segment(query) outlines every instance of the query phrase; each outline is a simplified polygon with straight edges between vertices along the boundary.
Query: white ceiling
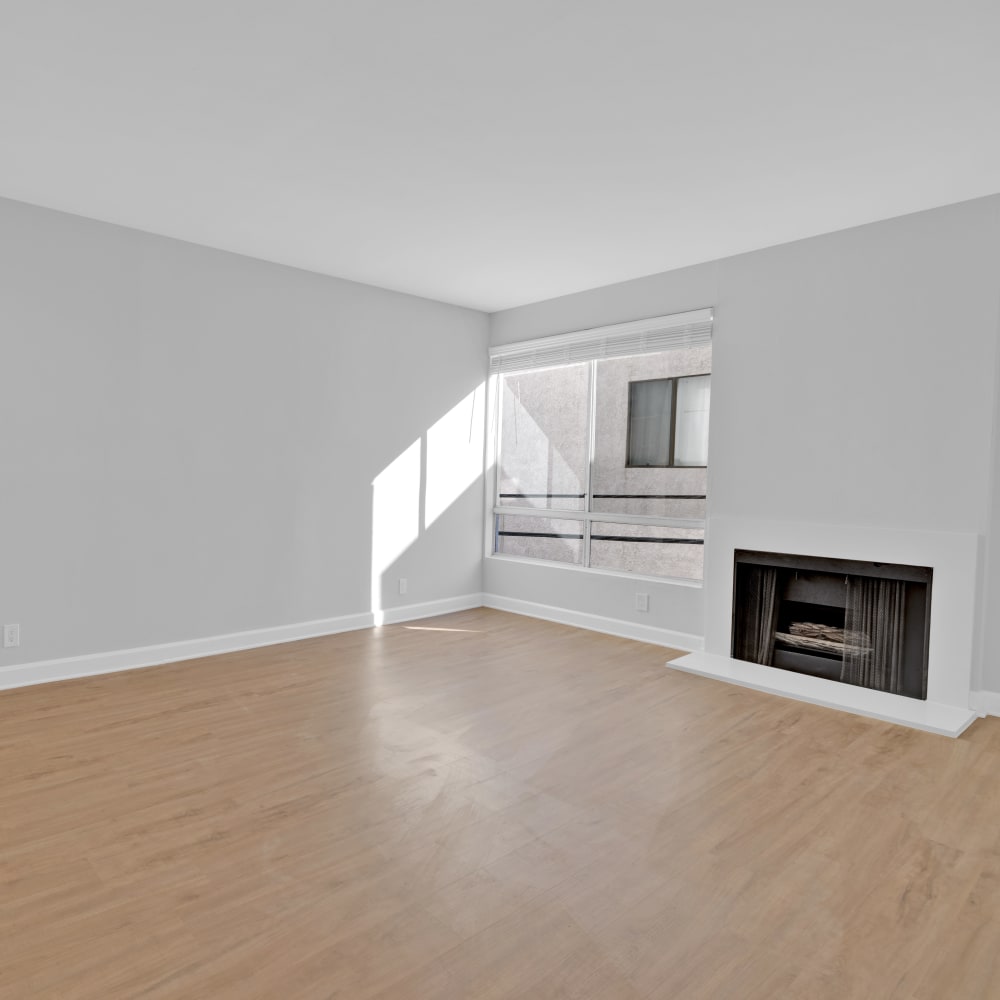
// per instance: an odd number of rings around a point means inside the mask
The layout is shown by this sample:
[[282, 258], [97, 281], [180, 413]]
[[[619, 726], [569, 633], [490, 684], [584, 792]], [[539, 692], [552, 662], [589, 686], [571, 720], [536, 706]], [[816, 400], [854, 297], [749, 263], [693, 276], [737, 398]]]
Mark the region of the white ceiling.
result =
[[490, 311], [892, 216], [1000, 191], [1000, 4], [995, 0], [685, 0], [88, 0], [0, 0], [0, 195], [271, 260]]

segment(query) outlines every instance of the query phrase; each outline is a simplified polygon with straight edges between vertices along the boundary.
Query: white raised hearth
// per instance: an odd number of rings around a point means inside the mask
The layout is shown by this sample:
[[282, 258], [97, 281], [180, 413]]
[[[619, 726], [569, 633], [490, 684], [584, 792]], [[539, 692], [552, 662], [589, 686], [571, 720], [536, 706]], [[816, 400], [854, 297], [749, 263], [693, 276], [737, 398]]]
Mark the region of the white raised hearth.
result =
[[[954, 737], [960, 735], [977, 716], [969, 707], [972, 667], [979, 538], [973, 534], [766, 521], [714, 516], [707, 525], [705, 574], [706, 618], [705, 651], [670, 661], [669, 666], [762, 691]], [[733, 659], [731, 655], [733, 606], [734, 554], [737, 549], [793, 554], [825, 558], [880, 562], [932, 567], [933, 573], [928, 654], [927, 697], [924, 701]]]

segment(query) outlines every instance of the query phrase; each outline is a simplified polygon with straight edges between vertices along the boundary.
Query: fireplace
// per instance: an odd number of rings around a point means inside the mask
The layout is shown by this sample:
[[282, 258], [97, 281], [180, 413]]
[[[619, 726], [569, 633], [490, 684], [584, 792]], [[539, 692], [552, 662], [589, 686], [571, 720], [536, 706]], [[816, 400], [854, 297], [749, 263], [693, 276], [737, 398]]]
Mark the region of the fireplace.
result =
[[932, 568], [927, 567], [736, 549], [734, 559], [731, 655], [737, 659], [916, 699], [927, 699]]
[[[977, 631], [977, 582], [980, 572], [980, 537], [973, 533], [919, 530], [896, 526], [825, 524], [716, 514], [709, 517], [705, 557], [705, 633], [703, 647], [690, 643], [693, 652], [670, 661], [671, 667], [777, 695], [954, 737], [962, 733], [977, 715], [970, 707], [975, 638]], [[909, 671], [903, 686], [911, 691], [909, 696], [830, 678], [842, 657], [827, 657], [834, 663], [797, 660], [798, 669], [750, 662], [734, 654], [734, 612], [742, 602], [735, 599], [736, 553], [770, 556], [776, 576], [791, 569], [783, 563], [773, 564], [787, 553], [808, 553], [811, 558], [834, 561], [841, 586], [845, 591], [844, 577], [891, 569], [920, 575], [906, 582], [926, 583], [920, 691], [915, 691]], [[775, 638], [779, 624], [830, 625], [829, 619], [804, 616], [794, 622], [783, 619], [774, 625]], [[797, 569], [800, 584], [810, 572], [832, 572], [817, 565]], [[915, 616], [907, 614], [907, 635], [917, 629]], [[834, 601], [805, 601], [800, 603], [837, 608]], [[858, 669], [857, 654], [852, 655], [851, 670]], [[839, 612], [834, 612], [833, 627], [839, 627]], [[786, 653], [804, 652], [794, 647], [782, 650]], [[775, 648], [788, 646], [775, 639]]]

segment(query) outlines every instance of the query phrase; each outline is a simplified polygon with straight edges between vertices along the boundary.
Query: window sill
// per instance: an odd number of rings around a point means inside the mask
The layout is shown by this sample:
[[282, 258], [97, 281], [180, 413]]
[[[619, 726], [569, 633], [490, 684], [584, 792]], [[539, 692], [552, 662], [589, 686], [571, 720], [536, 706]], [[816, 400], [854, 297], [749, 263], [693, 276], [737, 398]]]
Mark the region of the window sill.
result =
[[586, 567], [570, 563], [509, 555], [500, 553], [489, 553], [486, 559], [517, 564], [559, 569], [594, 575], [627, 579], [634, 581], [660, 585], [676, 586], [694, 589], [703, 589], [703, 580], [642, 575], [626, 572], [593, 567]]

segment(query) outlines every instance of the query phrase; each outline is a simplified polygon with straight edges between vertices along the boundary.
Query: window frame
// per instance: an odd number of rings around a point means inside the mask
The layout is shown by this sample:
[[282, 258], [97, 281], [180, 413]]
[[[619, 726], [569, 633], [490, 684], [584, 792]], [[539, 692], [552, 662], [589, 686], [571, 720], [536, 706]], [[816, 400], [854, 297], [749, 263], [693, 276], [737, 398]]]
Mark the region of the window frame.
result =
[[[594, 500], [592, 478], [596, 438], [596, 366], [600, 358], [589, 358], [575, 363], [586, 363], [589, 368], [590, 387], [588, 413], [588, 433], [589, 447], [586, 488], [583, 498], [585, 510], [574, 510], [555, 507], [541, 508], [502, 505], [499, 493], [499, 467], [503, 405], [502, 380], [506, 372], [490, 373], [490, 399], [492, 437], [489, 467], [489, 488], [486, 493], [485, 556], [506, 561], [622, 577], [633, 580], [672, 584], [699, 588], [703, 586], [703, 579], [642, 574], [591, 565], [591, 539], [594, 524], [629, 524], [700, 530], [707, 535], [707, 509], [705, 518], [683, 518], [615, 512], [595, 512], [590, 509]], [[580, 564], [498, 552], [496, 546], [498, 537], [497, 518], [503, 515], [561, 520], [581, 521], [583, 533], [583, 550]], [[542, 364], [525, 370], [538, 371], [567, 366], [563, 364]], [[675, 379], [711, 375], [711, 371], [671, 377]], [[679, 469], [707, 469], [707, 466], [675, 466]], [[632, 469], [675, 468], [658, 466], [637, 466]], [[700, 544], [707, 545], [707, 537], [703, 537]], [[661, 379], [637, 380], [656, 381]]]
[[[675, 464], [677, 402], [679, 397], [678, 384], [683, 379], [711, 376], [711, 371], [683, 375], [630, 380], [628, 384], [628, 411], [626, 427], [626, 469], [707, 469], [708, 465], [679, 465]], [[632, 385], [650, 382], [671, 382], [671, 402], [669, 436], [668, 441], [669, 451], [667, 464], [651, 464], [641, 465], [633, 464], [629, 461], [631, 444], [632, 416]]]

